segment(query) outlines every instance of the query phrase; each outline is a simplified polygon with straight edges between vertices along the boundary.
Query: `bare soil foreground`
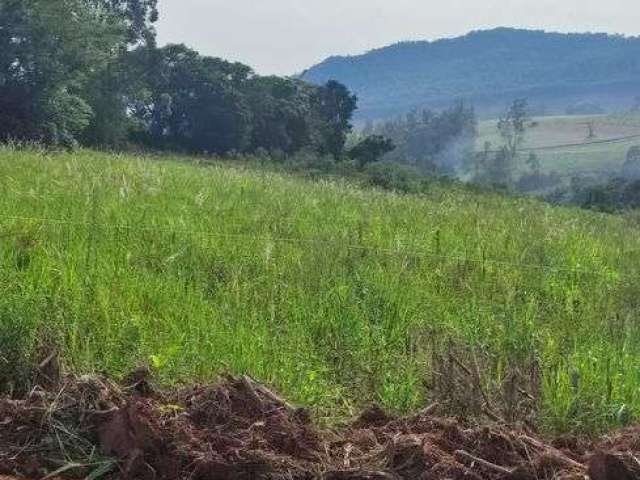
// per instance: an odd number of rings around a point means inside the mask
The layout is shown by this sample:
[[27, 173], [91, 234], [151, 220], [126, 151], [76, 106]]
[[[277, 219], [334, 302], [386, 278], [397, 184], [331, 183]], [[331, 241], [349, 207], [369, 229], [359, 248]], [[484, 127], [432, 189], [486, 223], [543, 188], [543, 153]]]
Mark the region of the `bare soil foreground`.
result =
[[[565, 479], [622, 480], [640, 478], [640, 428], [627, 429], [597, 441], [566, 438], [547, 443], [531, 432], [498, 426], [476, 427], [459, 420], [435, 416], [435, 407], [409, 418], [394, 418], [377, 409], [367, 411], [349, 427], [337, 432], [316, 428], [305, 410], [293, 407], [270, 390], [247, 377], [229, 378], [216, 386], [191, 388], [168, 394], [158, 393], [148, 381], [144, 372], [137, 372], [123, 388], [106, 379], [93, 377], [67, 378], [54, 388], [34, 390], [22, 400], [0, 399], [0, 480], [3, 474], [34, 479], [52, 478], [175, 479], [211, 480], [234, 479], [402, 480], [479, 479]], [[81, 462], [78, 458], [97, 458], [103, 461]], [[116, 458], [117, 462], [104, 462], [105, 458]]]

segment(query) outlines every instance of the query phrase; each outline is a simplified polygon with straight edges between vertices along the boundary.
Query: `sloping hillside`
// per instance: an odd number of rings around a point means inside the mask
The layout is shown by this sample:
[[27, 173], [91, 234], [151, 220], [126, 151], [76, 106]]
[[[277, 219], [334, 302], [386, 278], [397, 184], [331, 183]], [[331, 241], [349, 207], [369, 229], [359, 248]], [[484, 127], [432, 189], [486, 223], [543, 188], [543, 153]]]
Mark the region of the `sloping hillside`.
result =
[[561, 113], [584, 102], [606, 109], [629, 107], [640, 92], [640, 39], [600, 34], [563, 34], [501, 28], [495, 30], [474, 32], [462, 37], [435, 41], [405, 42], [352, 57], [333, 57], [305, 72], [302, 78], [319, 83], [332, 79], [340, 81], [356, 92], [360, 99], [360, 118], [383, 118], [406, 112], [417, 107], [442, 107], [458, 99], [471, 100], [484, 115], [491, 115], [501, 110], [512, 98], [528, 97], [540, 113]]
[[516, 418], [558, 430], [593, 430], [627, 423], [640, 409], [640, 334], [637, 274], [640, 263], [640, 235], [636, 220], [550, 206], [536, 201], [434, 186], [427, 196], [404, 196], [358, 188], [342, 182], [314, 182], [221, 164], [197, 165], [185, 159], [153, 159], [84, 152], [54, 155], [0, 148], [0, 391], [29, 389], [33, 365], [49, 365], [51, 351], [58, 352], [62, 367], [77, 373], [96, 372], [124, 375], [140, 364], [150, 364], [164, 383], [206, 380], [221, 372], [246, 373], [273, 385], [292, 400], [312, 407], [321, 416], [349, 415], [357, 407], [375, 402], [395, 411], [412, 411], [440, 399], [448, 412], [481, 415], [480, 388], [494, 412], [504, 418]]

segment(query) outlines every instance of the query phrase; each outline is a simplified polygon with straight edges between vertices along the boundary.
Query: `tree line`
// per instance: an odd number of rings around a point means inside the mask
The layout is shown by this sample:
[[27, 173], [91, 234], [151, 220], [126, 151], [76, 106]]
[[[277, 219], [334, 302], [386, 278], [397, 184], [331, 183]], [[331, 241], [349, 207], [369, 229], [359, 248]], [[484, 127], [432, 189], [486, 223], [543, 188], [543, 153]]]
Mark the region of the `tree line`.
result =
[[[255, 155], [273, 162], [285, 157], [307, 171], [356, 175], [377, 186], [404, 191], [421, 191], [426, 175], [463, 178], [482, 185], [527, 191], [546, 191], [558, 186], [559, 178], [543, 172], [534, 153], [526, 159], [528, 170], [517, 167], [519, 152], [532, 119], [526, 100], [515, 100], [498, 121], [500, 144], [475, 152], [477, 120], [474, 108], [461, 102], [439, 112], [420, 110], [376, 125], [368, 124], [361, 133], [352, 133], [352, 120], [358, 100], [345, 86], [333, 80], [317, 86], [300, 79], [258, 75], [245, 65], [205, 56], [183, 45], [157, 46], [154, 25], [158, 18], [157, 0], [0, 0], [0, 142], [19, 141], [72, 148], [78, 145], [114, 149], [133, 147], [213, 155]], [[604, 187], [581, 184], [555, 196], [584, 205], [625, 205], [636, 201], [637, 180], [633, 182], [617, 180]], [[627, 164], [636, 168], [638, 153], [634, 149]], [[630, 178], [628, 166], [623, 178]]]
[[158, 20], [157, 0], [0, 0], [0, 141], [30, 141], [72, 147], [78, 144], [118, 149], [131, 143], [154, 149], [214, 154], [247, 153], [274, 151], [290, 154], [303, 150], [340, 157], [345, 155], [345, 144], [358, 99], [347, 88], [334, 80], [318, 87], [297, 79], [258, 76], [246, 65], [205, 56], [181, 44], [157, 48], [154, 24]]
[[[273, 158], [292, 157], [299, 152], [309, 152], [319, 158], [330, 157], [339, 161], [347, 160], [360, 173], [380, 161], [408, 166], [419, 175], [463, 176], [472, 164], [477, 168], [473, 179], [482, 183], [511, 183], [511, 168], [523, 133], [526, 104], [514, 104], [515, 111], [501, 124], [505, 146], [497, 157], [474, 157], [477, 123], [474, 107], [460, 103], [440, 112], [425, 110], [363, 129], [362, 135], [350, 135], [358, 99], [344, 85], [332, 80], [317, 86], [300, 79], [258, 75], [245, 65], [205, 56], [184, 45], [157, 46], [154, 25], [158, 18], [157, 0], [0, 0], [0, 141], [26, 141], [66, 147], [81, 145], [122, 150], [130, 145], [151, 149], [215, 155], [268, 153]], [[389, 167], [372, 167], [385, 185], [389, 177], [405, 177], [408, 170], [395, 170]]]

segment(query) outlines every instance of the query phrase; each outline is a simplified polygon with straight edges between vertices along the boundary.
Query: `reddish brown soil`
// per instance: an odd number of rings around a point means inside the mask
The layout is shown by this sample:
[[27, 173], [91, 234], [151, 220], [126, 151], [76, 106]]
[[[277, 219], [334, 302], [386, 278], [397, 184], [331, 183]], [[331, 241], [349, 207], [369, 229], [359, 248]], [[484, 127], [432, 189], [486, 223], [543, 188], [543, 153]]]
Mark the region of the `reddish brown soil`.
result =
[[142, 375], [136, 374], [124, 389], [103, 378], [66, 379], [55, 391], [34, 390], [23, 400], [0, 399], [0, 480], [10, 480], [1, 474], [40, 479], [53, 474], [78, 479], [97, 472], [105, 458], [117, 459], [109, 473], [102, 473], [100, 478], [153, 480], [294, 479], [349, 480], [499, 480], [577, 479], [610, 480], [637, 479], [640, 465], [635, 458], [640, 455], [640, 428], [632, 428], [612, 435], [595, 444], [572, 438], [562, 438], [548, 444], [526, 431], [495, 426], [473, 427], [457, 420], [436, 417], [427, 412], [408, 418], [392, 418], [377, 408], [367, 411], [349, 428], [337, 433], [316, 428], [305, 410], [291, 406], [271, 391], [246, 377], [228, 379], [216, 386], [194, 388], [167, 395], [158, 394]]

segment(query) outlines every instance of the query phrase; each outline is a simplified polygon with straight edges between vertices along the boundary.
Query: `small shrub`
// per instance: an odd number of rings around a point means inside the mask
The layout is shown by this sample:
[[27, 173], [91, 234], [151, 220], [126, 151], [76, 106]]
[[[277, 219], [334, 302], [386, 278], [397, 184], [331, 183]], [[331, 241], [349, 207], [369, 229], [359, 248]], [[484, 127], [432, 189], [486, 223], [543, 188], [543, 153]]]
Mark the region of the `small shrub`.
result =
[[378, 162], [388, 153], [392, 152], [396, 148], [393, 141], [380, 135], [373, 135], [368, 137], [349, 150], [348, 155], [352, 160], [354, 160], [360, 169], [364, 168], [367, 165]]
[[314, 176], [326, 174], [332, 174], [336, 170], [337, 162], [331, 155], [320, 155], [311, 151], [301, 151], [287, 158], [285, 164], [285, 168], [289, 170], [308, 173], [310, 176]]
[[416, 171], [409, 167], [391, 162], [377, 162], [369, 165], [364, 170], [368, 183], [371, 185], [383, 188], [387, 190], [391, 190], [408, 193], [417, 193], [420, 189], [420, 185], [419, 176]]

